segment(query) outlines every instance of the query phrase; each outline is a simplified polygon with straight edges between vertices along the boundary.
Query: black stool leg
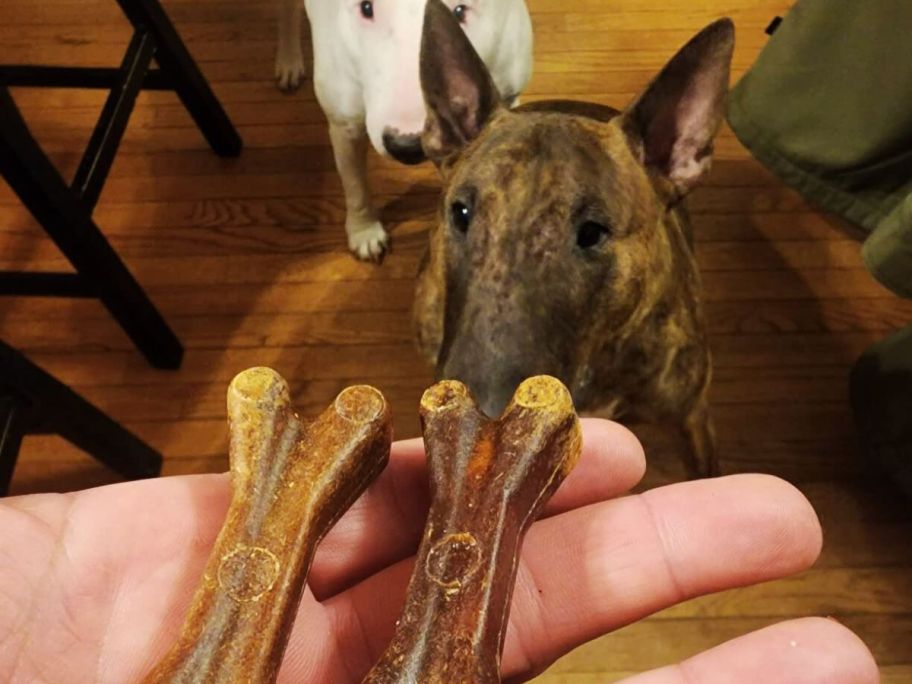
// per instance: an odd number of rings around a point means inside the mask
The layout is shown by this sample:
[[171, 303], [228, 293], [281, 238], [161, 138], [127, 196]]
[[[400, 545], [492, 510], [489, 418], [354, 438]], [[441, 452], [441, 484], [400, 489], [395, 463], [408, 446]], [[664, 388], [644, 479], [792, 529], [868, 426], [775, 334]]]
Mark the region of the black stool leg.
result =
[[7, 90], [0, 85], [0, 172], [75, 268], [92, 293], [100, 299], [152, 365], [158, 368], [179, 368], [184, 351], [180, 342], [93, 221], [89, 211], [68, 187], [32, 137]]
[[23, 436], [22, 405], [17, 396], [11, 395], [0, 397], [0, 497], [7, 496]]
[[116, 0], [136, 30], [147, 29], [155, 37], [157, 62], [169, 78], [176, 92], [215, 152], [223, 157], [234, 157], [240, 155], [242, 144], [240, 137], [185, 46], [158, 0]]
[[163, 461], [160, 454], [70, 389], [0, 340], [0, 374], [4, 383], [25, 396], [33, 407], [33, 416], [40, 417], [39, 432], [55, 432], [129, 480], [158, 476]]

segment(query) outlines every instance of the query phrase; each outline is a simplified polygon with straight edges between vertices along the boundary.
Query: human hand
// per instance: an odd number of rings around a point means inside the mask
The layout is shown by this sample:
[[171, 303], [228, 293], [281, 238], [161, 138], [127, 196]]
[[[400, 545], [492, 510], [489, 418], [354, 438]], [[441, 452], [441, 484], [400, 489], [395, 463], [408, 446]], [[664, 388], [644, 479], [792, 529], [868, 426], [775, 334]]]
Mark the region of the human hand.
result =
[[[820, 553], [821, 533], [814, 511], [798, 490], [773, 477], [748, 475], [677, 484], [615, 500], [639, 481], [645, 468], [641, 446], [627, 430], [607, 421], [584, 420], [584, 457], [526, 536], [502, 662], [505, 681], [524, 681], [579, 644], [688, 598], [780, 577], [806, 569]], [[227, 475], [202, 475], [133, 482], [66, 495], [38, 495], [0, 500], [0, 681], [132, 683], [149, 671], [176, 637], [227, 508], [230, 494]], [[280, 682], [358, 683], [387, 644], [403, 601], [428, 502], [423, 449], [419, 440], [395, 443], [388, 469], [327, 536], [317, 553], [279, 678]], [[685, 663], [633, 677], [626, 684], [711, 684], [736, 681], [793, 684], [863, 684], [878, 682], [878, 672], [865, 646], [849, 631], [830, 620], [808, 619], [774, 625], [700, 654]]]

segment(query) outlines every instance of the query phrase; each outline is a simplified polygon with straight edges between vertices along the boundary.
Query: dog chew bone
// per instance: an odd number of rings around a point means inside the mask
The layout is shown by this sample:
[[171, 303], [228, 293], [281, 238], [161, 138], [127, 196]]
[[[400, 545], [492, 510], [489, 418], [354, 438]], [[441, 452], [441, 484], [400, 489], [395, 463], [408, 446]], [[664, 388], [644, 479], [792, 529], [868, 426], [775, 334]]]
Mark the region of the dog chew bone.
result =
[[258, 684], [275, 681], [314, 553], [319, 541], [384, 468], [388, 460], [392, 433], [389, 408], [382, 394], [372, 387], [360, 386], [346, 388], [324, 412], [312, 422], [303, 422], [291, 408], [288, 386], [278, 374], [267, 368], [255, 368], [239, 374], [229, 386], [228, 401], [232, 502], [177, 642], [146, 679], [146, 683]]
[[487, 684], [500, 681], [500, 660], [523, 535], [577, 461], [581, 450], [581, 431], [569, 392], [557, 379], [540, 375], [522, 382], [499, 420], [489, 420], [479, 410], [463, 384], [445, 380], [426, 391], [421, 402], [421, 417], [429, 467], [432, 505], [407, 593], [406, 604], [387, 650], [365, 679], [364, 684]]

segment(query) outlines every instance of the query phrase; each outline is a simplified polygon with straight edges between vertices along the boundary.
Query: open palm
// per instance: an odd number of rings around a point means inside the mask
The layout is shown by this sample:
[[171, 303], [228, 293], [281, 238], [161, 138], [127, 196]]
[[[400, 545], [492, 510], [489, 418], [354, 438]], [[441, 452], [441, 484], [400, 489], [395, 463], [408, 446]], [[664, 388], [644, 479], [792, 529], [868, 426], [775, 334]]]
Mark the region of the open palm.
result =
[[[641, 446], [628, 431], [606, 421], [584, 420], [584, 457], [525, 539], [503, 659], [504, 679], [524, 682], [578, 644], [690, 597], [783, 576], [809, 567], [819, 552], [822, 533], [808, 502], [791, 485], [767, 476], [740, 476], [668, 486], [639, 495], [617, 498], [637, 483], [645, 468]], [[140, 680], [174, 640], [225, 513], [230, 496], [228, 475], [203, 475], [127, 483], [73, 494], [18, 497], [0, 502], [0, 680], [15, 682], [92, 682], [122, 684]], [[324, 540], [315, 560], [279, 679], [283, 682], [358, 683], [388, 642], [400, 609], [428, 504], [421, 442], [395, 443], [388, 469]], [[809, 619], [776, 625], [725, 644], [683, 663], [632, 678], [627, 684], [684, 684], [732, 682], [862, 684], [878, 682], [877, 670], [867, 650], [854, 635], [830, 620]]]

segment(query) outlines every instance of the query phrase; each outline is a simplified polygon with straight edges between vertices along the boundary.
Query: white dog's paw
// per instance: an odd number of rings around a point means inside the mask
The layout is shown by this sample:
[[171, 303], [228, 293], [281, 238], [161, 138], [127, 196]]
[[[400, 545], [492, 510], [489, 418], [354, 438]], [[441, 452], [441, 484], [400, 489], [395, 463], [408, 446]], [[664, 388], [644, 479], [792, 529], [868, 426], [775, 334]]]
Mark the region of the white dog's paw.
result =
[[284, 50], [280, 48], [276, 56], [275, 75], [278, 88], [285, 92], [291, 92], [297, 89], [300, 85], [306, 73], [306, 68], [304, 62], [303, 53], [301, 49], [294, 49]]
[[387, 250], [389, 245], [389, 236], [378, 221], [374, 221], [355, 227], [348, 228], [348, 241], [350, 250], [361, 260], [380, 261]]

